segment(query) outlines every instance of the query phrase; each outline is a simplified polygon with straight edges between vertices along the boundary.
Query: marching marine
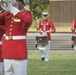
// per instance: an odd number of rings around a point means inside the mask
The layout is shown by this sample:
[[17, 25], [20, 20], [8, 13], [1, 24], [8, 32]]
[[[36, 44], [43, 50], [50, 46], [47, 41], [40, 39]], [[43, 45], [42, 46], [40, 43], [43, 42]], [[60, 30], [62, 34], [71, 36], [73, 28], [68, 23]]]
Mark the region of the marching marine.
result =
[[4, 6], [1, 7], [6, 11], [4, 12], [0, 15], [0, 23], [1, 21], [3, 26], [4, 24], [5, 28], [5, 37], [3, 46], [2, 55], [2, 56], [4, 60], [4, 69], [5, 75], [27, 75], [27, 66], [28, 50], [26, 41], [27, 33], [27, 32], [32, 23], [32, 15], [30, 11], [28, 10], [24, 10], [26, 11], [22, 12], [22, 8], [24, 7], [26, 3], [29, 3], [29, 0], [1, 0], [1, 3], [5, 3], [7, 5], [6, 7]]
[[72, 42], [73, 40], [72, 48], [74, 48], [75, 53], [76, 51], [76, 20], [74, 20], [73, 23], [71, 30], [74, 34], [72, 36]]
[[[46, 60], [44, 61], [49, 61], [49, 57], [50, 47], [50, 43], [51, 37], [50, 33], [54, 33], [56, 30], [54, 25], [52, 21], [50, 20], [48, 20], [48, 12], [43, 12], [42, 15], [43, 13], [44, 20], [40, 20], [40, 21], [37, 27], [37, 30], [40, 30], [40, 35], [46, 35], [48, 40], [48, 42], [46, 50], [41, 50], [42, 55], [41, 58], [42, 56], [41, 60], [43, 61]], [[50, 30], [51, 28], [51, 32]]]

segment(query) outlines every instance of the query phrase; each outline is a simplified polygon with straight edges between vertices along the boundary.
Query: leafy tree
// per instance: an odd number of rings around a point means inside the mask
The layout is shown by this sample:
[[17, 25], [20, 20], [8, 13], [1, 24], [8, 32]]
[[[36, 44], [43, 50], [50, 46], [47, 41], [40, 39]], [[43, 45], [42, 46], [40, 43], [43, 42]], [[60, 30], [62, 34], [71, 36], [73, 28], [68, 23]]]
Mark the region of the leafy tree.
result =
[[30, 0], [30, 5], [29, 3], [30, 8], [33, 13], [33, 18], [36, 19], [37, 19], [41, 18], [42, 12], [48, 9], [49, 7], [49, 0]]

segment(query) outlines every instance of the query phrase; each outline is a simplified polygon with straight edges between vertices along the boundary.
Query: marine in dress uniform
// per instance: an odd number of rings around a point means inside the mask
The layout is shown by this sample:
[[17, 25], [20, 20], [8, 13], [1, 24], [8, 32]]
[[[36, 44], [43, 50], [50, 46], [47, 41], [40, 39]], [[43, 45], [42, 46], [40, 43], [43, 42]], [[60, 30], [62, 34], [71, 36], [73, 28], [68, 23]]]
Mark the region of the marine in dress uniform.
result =
[[[49, 57], [50, 47], [50, 43], [51, 37], [50, 33], [57, 31], [56, 30], [54, 25], [52, 21], [50, 20], [48, 20], [48, 12], [43, 12], [42, 15], [43, 13], [44, 20], [40, 20], [40, 21], [37, 27], [37, 30], [40, 30], [40, 34], [43, 35], [47, 35], [48, 41], [47, 47], [46, 50], [41, 50], [42, 55], [41, 58], [42, 56], [41, 60], [43, 61], [46, 60], [44, 61], [49, 61]], [[50, 30], [51, 28], [51, 32]]]
[[74, 34], [72, 36], [72, 42], [73, 40], [72, 49], [73, 47], [76, 53], [76, 41], [75, 43], [76, 37], [76, 20], [74, 20], [73, 23], [71, 30]]
[[32, 15], [30, 11], [28, 10], [27, 10], [23, 12], [21, 10], [23, 6], [24, 8], [24, 4], [25, 5], [27, 0], [16, 0], [16, 1], [18, 5], [18, 7], [16, 7], [8, 0], [3, 0], [7, 5], [7, 6], [9, 10], [9, 12], [7, 11], [3, 12], [0, 16], [0, 20], [5, 27], [5, 39], [2, 41], [4, 42], [3, 45], [2, 56], [4, 60], [4, 69], [5, 75], [27, 75], [27, 66], [28, 50], [26, 40], [27, 36], [27, 32], [32, 23]]
[[2, 75], [3, 68], [3, 64], [2, 51], [2, 42], [3, 36], [5, 32], [5, 27], [4, 26], [0, 26], [0, 75]]

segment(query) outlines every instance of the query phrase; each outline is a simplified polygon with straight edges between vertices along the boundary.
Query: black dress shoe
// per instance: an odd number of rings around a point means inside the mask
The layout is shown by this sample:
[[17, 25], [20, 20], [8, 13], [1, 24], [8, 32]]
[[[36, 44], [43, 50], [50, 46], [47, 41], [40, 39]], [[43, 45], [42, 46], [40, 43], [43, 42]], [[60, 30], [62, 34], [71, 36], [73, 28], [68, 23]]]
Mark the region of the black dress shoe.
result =
[[44, 61], [45, 59], [45, 57], [43, 57], [42, 56], [41, 61]]
[[72, 43], [71, 47], [74, 48], [74, 45]]

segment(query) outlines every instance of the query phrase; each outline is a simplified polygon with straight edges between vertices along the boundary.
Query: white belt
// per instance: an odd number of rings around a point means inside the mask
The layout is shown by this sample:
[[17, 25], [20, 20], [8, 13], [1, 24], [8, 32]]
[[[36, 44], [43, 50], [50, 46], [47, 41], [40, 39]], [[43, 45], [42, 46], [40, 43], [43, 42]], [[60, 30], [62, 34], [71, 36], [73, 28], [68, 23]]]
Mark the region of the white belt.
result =
[[49, 30], [45, 32], [50, 32], [50, 30]]
[[19, 40], [26, 39], [26, 36], [5, 36], [5, 39], [8, 40]]
[[2, 45], [2, 41], [0, 41], [0, 45]]
[[44, 31], [41, 30], [41, 32], [50, 32], [50, 30]]

